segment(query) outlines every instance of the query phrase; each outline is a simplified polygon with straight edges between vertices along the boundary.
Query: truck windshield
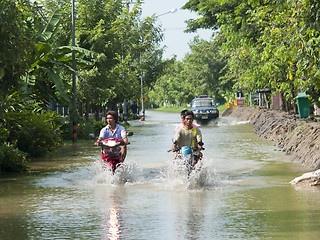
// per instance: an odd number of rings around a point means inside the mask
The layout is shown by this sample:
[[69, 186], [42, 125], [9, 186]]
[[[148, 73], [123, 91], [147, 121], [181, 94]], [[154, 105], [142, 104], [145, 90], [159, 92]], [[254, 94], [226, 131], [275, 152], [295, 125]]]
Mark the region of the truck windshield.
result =
[[194, 102], [193, 100], [192, 107], [209, 107], [214, 105], [214, 104], [213, 100], [195, 100]]

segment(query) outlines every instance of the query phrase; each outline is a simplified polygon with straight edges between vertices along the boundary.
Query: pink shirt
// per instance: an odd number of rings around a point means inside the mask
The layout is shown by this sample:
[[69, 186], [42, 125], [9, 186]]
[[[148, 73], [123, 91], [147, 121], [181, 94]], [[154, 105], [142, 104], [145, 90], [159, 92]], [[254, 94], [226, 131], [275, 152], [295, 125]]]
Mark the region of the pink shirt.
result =
[[[181, 124], [177, 125], [174, 131], [175, 134], [176, 132], [179, 128], [183, 127], [183, 126], [182, 122]], [[199, 127], [194, 124], [192, 124], [192, 127], [198, 128]]]

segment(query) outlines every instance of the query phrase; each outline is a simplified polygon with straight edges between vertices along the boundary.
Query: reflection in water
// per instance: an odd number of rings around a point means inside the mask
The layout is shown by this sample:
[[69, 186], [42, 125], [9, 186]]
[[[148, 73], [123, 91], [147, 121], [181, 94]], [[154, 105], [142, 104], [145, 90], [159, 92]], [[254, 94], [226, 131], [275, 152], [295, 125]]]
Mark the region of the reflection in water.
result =
[[103, 224], [102, 222], [103, 239], [117, 240], [123, 237], [124, 223], [122, 213], [123, 215], [123, 209], [121, 209], [122, 201], [126, 199], [126, 190], [122, 186], [118, 186], [114, 188], [105, 188], [105, 185], [102, 189], [97, 189], [97, 200], [101, 202], [103, 206], [101, 214], [102, 214]]
[[108, 239], [115, 240], [119, 239], [122, 235], [120, 230], [119, 209], [114, 203], [112, 203], [109, 210], [110, 213], [109, 218], [109, 223], [107, 227], [108, 235], [107, 233]]
[[203, 202], [202, 201], [202, 195], [206, 193], [202, 193], [200, 194], [192, 194], [186, 203], [187, 208], [188, 206], [186, 217], [186, 226], [187, 228], [185, 234], [185, 239], [195, 240], [200, 238], [198, 237], [201, 236], [201, 230], [203, 227], [204, 217], [204, 213], [202, 207]]

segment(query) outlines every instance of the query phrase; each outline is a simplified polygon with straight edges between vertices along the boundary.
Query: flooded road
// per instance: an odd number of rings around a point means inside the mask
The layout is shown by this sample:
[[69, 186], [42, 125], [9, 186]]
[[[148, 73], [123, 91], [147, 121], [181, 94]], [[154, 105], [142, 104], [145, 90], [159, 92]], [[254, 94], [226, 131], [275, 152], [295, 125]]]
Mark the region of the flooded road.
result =
[[276, 150], [272, 143], [256, 136], [252, 126], [230, 119], [220, 118], [217, 122], [201, 127], [205, 148], [202, 168], [189, 180], [172, 169], [172, 154], [166, 151], [171, 147], [174, 128], [180, 121], [180, 114], [149, 111], [145, 122], [130, 122], [131, 126], [128, 130], [134, 132], [134, 136], [129, 138], [128, 154], [125, 167], [122, 171], [114, 176], [103, 170], [100, 161], [99, 149], [92, 147], [92, 142], [80, 142], [73, 146], [66, 146], [53, 156], [32, 163], [33, 171], [25, 176], [8, 176], [0, 178], [0, 239], [318, 239], [320, 235], [320, 192], [318, 188], [300, 188], [291, 186], [288, 182], [302, 173], [298, 166], [286, 160], [286, 156], [281, 152]]

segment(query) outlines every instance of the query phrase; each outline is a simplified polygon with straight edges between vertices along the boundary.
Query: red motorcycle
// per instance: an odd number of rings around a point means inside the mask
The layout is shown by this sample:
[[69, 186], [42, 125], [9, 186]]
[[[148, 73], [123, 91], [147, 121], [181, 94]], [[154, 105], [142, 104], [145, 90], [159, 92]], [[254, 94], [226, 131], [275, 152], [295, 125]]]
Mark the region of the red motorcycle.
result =
[[101, 146], [102, 158], [104, 163], [111, 168], [112, 172], [114, 173], [116, 170], [121, 164], [121, 150], [120, 146], [125, 144], [123, 140], [121, 140], [114, 138], [110, 138], [100, 141], [98, 145]]

